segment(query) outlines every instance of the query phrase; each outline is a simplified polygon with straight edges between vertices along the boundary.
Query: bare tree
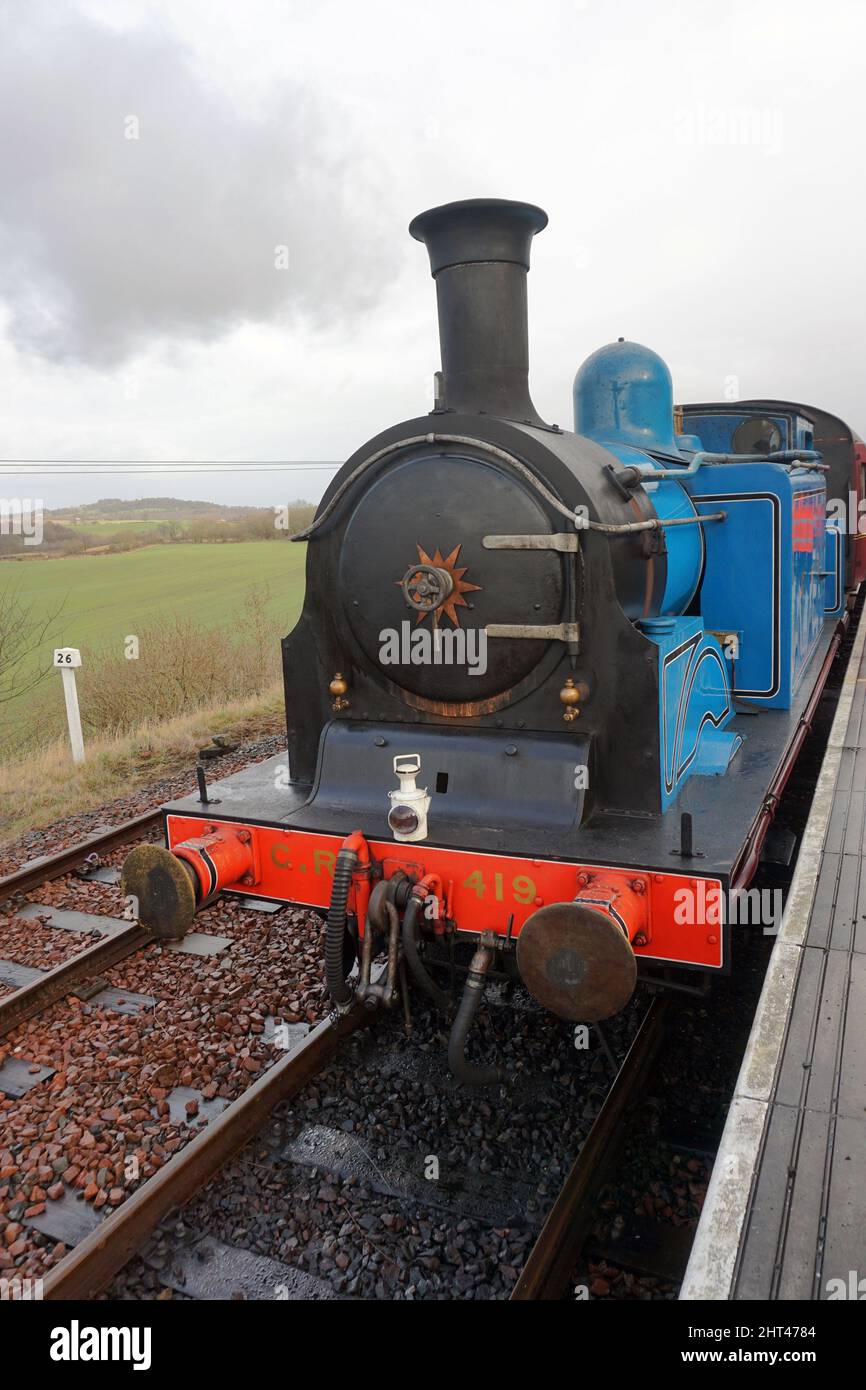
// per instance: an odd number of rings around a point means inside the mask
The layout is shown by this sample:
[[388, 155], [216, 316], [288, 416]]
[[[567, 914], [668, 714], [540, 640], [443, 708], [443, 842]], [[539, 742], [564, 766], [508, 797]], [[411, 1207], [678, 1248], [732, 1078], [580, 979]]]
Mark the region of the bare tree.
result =
[[46, 642], [52, 628], [64, 606], [65, 600], [51, 611], [39, 611], [35, 604], [22, 599], [21, 584], [10, 581], [0, 587], [0, 706], [31, 692], [46, 676], [52, 665], [46, 653], [46, 660], [33, 662], [32, 658]]

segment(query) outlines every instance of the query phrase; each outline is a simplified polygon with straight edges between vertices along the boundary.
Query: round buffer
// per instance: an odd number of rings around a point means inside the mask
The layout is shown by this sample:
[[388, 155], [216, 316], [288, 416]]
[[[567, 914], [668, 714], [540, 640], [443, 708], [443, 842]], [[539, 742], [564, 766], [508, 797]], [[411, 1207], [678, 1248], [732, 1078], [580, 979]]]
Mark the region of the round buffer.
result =
[[594, 1023], [609, 1018], [624, 1009], [634, 991], [637, 973], [634, 953], [623, 929], [605, 913], [581, 902], [550, 904], [539, 909], [527, 920], [517, 939], [517, 962], [522, 980], [533, 996], [542, 1006], [563, 1018], [577, 1022]]
[[124, 896], [133, 896], [137, 901], [137, 915], [139, 922], [157, 937], [176, 940], [183, 938], [194, 920], [196, 908], [195, 873], [191, 866], [162, 847], [150, 844], [141, 844], [133, 849], [124, 861], [121, 878], [121, 889]]

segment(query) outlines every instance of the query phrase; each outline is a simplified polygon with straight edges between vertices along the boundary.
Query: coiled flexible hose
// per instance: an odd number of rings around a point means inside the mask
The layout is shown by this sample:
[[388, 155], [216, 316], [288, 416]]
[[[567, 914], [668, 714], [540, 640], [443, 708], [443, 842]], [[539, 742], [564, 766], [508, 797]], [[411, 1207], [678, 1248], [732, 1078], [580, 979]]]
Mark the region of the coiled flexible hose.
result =
[[334, 873], [332, 892], [327, 920], [325, 948], [325, 974], [326, 986], [331, 999], [338, 1007], [346, 1004], [352, 999], [352, 990], [345, 977], [344, 970], [344, 939], [346, 924], [348, 896], [353, 873], [358, 863], [358, 855], [354, 850], [343, 847], [338, 853]]
[[451, 999], [432, 979], [422, 963], [419, 951], [418, 934], [418, 919], [423, 903], [422, 899], [413, 894], [410, 898], [405, 910], [402, 929], [402, 941], [405, 958], [415, 981], [440, 1010], [448, 1014], [451, 1010]]

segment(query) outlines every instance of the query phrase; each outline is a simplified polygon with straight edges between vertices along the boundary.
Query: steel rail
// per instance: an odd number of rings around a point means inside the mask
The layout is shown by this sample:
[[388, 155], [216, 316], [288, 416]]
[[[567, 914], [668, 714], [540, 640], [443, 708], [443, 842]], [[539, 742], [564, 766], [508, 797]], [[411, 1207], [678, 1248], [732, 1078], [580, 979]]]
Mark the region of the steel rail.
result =
[[268, 1114], [282, 1101], [291, 1097], [314, 1077], [334, 1054], [340, 1039], [370, 1023], [370, 1013], [357, 1006], [346, 1013], [319, 1023], [295, 1050], [275, 1064], [152, 1177], [141, 1186], [44, 1277], [43, 1297], [52, 1300], [84, 1300], [93, 1298], [132, 1257], [157, 1226], [172, 1211], [188, 1202], [218, 1171], [226, 1161], [257, 1133]]
[[658, 994], [652, 1001], [619, 1071], [584, 1144], [574, 1162], [537, 1238], [511, 1294], [511, 1301], [559, 1300], [565, 1294], [594, 1216], [594, 1203], [610, 1172], [625, 1138], [628, 1113], [640, 1096], [657, 1056], [663, 1037], [668, 1000]]
[[149, 931], [132, 922], [128, 928], [106, 936], [76, 955], [44, 973], [43, 977], [21, 987], [0, 1000], [0, 1037], [67, 995], [79, 984], [95, 976], [156, 939]]
[[23, 893], [44, 883], [59, 877], [84, 863], [91, 854], [108, 851], [123, 844], [137, 835], [161, 823], [162, 809], [155, 809], [69, 847], [25, 865], [0, 879], [0, 902], [18, 893]]

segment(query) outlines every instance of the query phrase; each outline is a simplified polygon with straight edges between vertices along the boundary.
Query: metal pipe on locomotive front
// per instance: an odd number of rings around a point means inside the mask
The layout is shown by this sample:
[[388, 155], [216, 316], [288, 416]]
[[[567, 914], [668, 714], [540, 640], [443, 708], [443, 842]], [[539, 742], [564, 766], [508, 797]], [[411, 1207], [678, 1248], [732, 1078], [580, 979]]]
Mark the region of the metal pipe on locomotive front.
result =
[[624, 475], [632, 475], [634, 482], [680, 480], [694, 475], [705, 465], [724, 465], [754, 462], [777, 463], [788, 466], [802, 465], [821, 471], [828, 471], [829, 467], [821, 462], [822, 456], [817, 450], [782, 450], [764, 454], [740, 454], [697, 451], [688, 464], [671, 469], [658, 469], [651, 465], [629, 465], [617, 474], [617, 478], [628, 485], [628, 478]]
[[576, 529], [586, 529], [610, 535], [630, 534], [650, 530], [662, 530], [672, 527], [688, 525], [701, 525], [726, 519], [727, 512], [722, 511], [714, 513], [677, 518], [653, 518], [631, 523], [614, 524], [600, 523], [575, 516]]
[[[476, 451], [493, 457], [513, 468], [556, 510], [580, 529], [589, 529], [610, 534], [622, 534], [635, 531], [666, 528], [672, 526], [702, 524], [711, 521], [724, 519], [724, 513], [693, 517], [664, 519], [660, 518], [617, 526], [587, 520], [563, 503], [522, 461], [509, 452], [481, 439], [463, 435], [429, 432], [425, 434], [405, 438], [385, 447], [364, 459], [341, 485], [311, 524], [290, 537], [291, 541], [298, 542], [310, 539], [331, 516], [348, 490], [374, 465], [408, 448], [445, 443], [471, 447]], [[665, 472], [654, 470], [646, 481], [665, 479]], [[672, 477], [684, 477], [689, 470], [685, 468], [671, 472]]]

